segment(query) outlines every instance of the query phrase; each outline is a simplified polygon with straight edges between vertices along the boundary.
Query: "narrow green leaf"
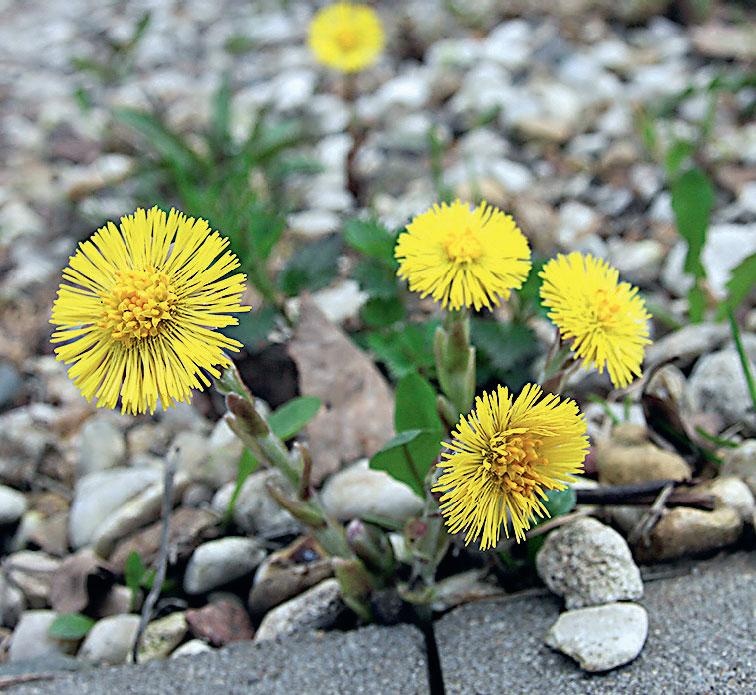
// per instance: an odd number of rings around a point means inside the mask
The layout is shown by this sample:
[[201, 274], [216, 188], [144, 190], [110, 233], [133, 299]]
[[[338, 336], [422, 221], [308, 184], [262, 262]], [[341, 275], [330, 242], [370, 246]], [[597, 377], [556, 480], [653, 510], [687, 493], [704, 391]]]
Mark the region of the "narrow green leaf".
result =
[[78, 640], [84, 637], [89, 631], [95, 623], [95, 620], [87, 616], [77, 613], [64, 613], [57, 616], [51, 624], [48, 630], [48, 635], [53, 638], [61, 640]]
[[705, 272], [700, 258], [706, 239], [710, 216], [715, 199], [713, 186], [704, 172], [697, 168], [687, 170], [673, 184], [671, 190], [671, 202], [678, 232], [688, 242], [688, 251], [685, 259], [684, 270], [697, 278], [705, 277]]
[[756, 252], [742, 261], [731, 273], [730, 278], [726, 284], [727, 293], [727, 297], [718, 308], [717, 314], [717, 318], [721, 319], [726, 317], [728, 311], [735, 311], [744, 299], [756, 289]]
[[225, 73], [222, 78], [219, 86], [213, 97], [210, 125], [210, 142], [217, 158], [224, 155], [231, 141], [230, 125], [231, 119], [231, 91], [229, 75]]
[[270, 415], [268, 419], [269, 426], [275, 435], [285, 441], [297, 434], [318, 412], [323, 402], [319, 398], [311, 396], [304, 396], [293, 399], [281, 406]]
[[237, 475], [234, 487], [225, 512], [224, 520], [227, 524], [231, 519], [241, 490], [248, 477], [257, 470], [260, 464], [258, 460], [249, 450], [245, 448], [239, 461], [237, 469]]
[[436, 409], [436, 392], [428, 381], [416, 372], [412, 372], [403, 377], [397, 385], [395, 393], [395, 413], [394, 420], [396, 432], [402, 432], [408, 430], [442, 430], [443, 426]]
[[691, 323], [699, 323], [703, 320], [706, 306], [706, 298], [703, 290], [697, 281], [696, 284], [688, 291], [688, 316]]
[[202, 170], [206, 168], [204, 160], [176, 134], [155, 116], [149, 113], [130, 108], [123, 107], [114, 109], [114, 117], [140, 134], [148, 144], [164, 162], [189, 176], [197, 174], [197, 170]]
[[140, 588], [144, 576], [146, 572], [146, 568], [138, 552], [133, 550], [127, 557], [124, 567], [124, 574], [127, 587], [134, 593]]
[[383, 470], [397, 480], [406, 484], [417, 494], [422, 497], [425, 495], [424, 482], [426, 476], [438, 457], [444, 432], [437, 430], [424, 430], [418, 429], [401, 432], [393, 438], [377, 453], [370, 460], [370, 468], [377, 470]]

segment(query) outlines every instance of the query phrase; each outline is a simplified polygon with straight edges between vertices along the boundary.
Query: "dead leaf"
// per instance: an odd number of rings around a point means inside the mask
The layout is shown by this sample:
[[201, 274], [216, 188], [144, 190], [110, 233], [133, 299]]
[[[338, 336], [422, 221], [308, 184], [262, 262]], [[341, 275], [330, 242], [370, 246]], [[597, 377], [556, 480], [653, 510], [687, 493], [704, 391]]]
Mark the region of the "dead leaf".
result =
[[289, 352], [298, 369], [301, 395], [318, 396], [323, 402], [323, 408], [306, 429], [313, 465], [312, 479], [316, 485], [329, 474], [339, 470], [343, 464], [373, 455], [393, 436], [393, 396], [389, 386], [372, 361], [336, 326], [330, 322], [310, 298], [305, 296], [300, 301], [300, 315], [294, 337], [289, 346]]
[[[216, 515], [206, 510], [184, 507], [180, 507], [172, 512], [169, 524], [169, 560], [171, 564], [177, 561], [186, 560], [192, 552], [202, 541], [217, 537], [219, 519]], [[136, 551], [146, 566], [151, 566], [157, 555], [160, 546], [161, 520], [119, 542], [109, 560], [117, 572], [122, 574], [126, 560], [131, 552]]]
[[90, 549], [84, 549], [66, 558], [52, 577], [50, 588], [50, 603], [53, 609], [61, 613], [77, 613], [85, 611], [87, 607], [102, 600], [107, 593], [114, 581], [114, 573], [110, 565], [97, 555]]

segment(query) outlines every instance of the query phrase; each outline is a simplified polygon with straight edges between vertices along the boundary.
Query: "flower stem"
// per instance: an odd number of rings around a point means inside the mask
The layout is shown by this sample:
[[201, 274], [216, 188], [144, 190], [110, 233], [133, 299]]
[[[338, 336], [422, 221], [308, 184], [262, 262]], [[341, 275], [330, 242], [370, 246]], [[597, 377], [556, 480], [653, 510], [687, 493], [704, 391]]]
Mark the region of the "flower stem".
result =
[[434, 353], [438, 377], [443, 393], [460, 414], [468, 413], [472, 406], [476, 382], [476, 356], [475, 349], [470, 342], [470, 317], [466, 310], [447, 312], [443, 326], [438, 326], [434, 339]]

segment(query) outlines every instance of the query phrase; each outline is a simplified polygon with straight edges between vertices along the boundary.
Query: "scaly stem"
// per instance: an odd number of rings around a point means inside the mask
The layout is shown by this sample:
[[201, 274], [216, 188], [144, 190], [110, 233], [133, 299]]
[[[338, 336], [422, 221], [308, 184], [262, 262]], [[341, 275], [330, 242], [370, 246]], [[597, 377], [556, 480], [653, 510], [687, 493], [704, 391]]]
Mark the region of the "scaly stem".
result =
[[434, 353], [438, 377], [443, 393], [460, 414], [468, 413], [472, 406], [476, 382], [476, 356], [475, 349], [470, 342], [470, 318], [467, 310], [447, 311], [443, 326], [438, 326], [434, 339]]

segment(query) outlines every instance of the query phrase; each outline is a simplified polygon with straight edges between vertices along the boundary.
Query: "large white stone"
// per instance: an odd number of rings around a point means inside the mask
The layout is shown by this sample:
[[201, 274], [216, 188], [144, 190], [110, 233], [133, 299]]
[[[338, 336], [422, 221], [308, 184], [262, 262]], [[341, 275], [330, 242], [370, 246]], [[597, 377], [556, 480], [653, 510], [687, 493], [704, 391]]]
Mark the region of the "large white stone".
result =
[[363, 460], [333, 475], [325, 484], [322, 495], [322, 502], [327, 511], [336, 518], [344, 520], [372, 515], [386, 517], [401, 522], [420, 512], [423, 502], [407, 485], [396, 480], [384, 472], [370, 469], [367, 460]]
[[546, 644], [561, 651], [576, 660], [584, 670], [591, 672], [600, 672], [609, 670], [630, 662], [637, 657], [645, 642], [648, 630], [648, 618], [644, 607], [631, 603], [611, 603], [606, 605], [577, 609], [562, 613], [545, 637]]
[[51, 638], [48, 633], [51, 625], [58, 615], [55, 611], [47, 610], [31, 610], [23, 613], [12, 635], [7, 659], [11, 662], [62, 654], [70, 654], [75, 652], [75, 642], [64, 642]]
[[161, 470], [154, 468], [136, 468], [132, 469], [115, 469], [96, 472], [85, 476], [77, 483], [69, 518], [69, 536], [72, 546], [77, 549], [91, 542], [95, 536], [99, 528], [110, 516], [117, 509], [148, 486], [161, 478]]

